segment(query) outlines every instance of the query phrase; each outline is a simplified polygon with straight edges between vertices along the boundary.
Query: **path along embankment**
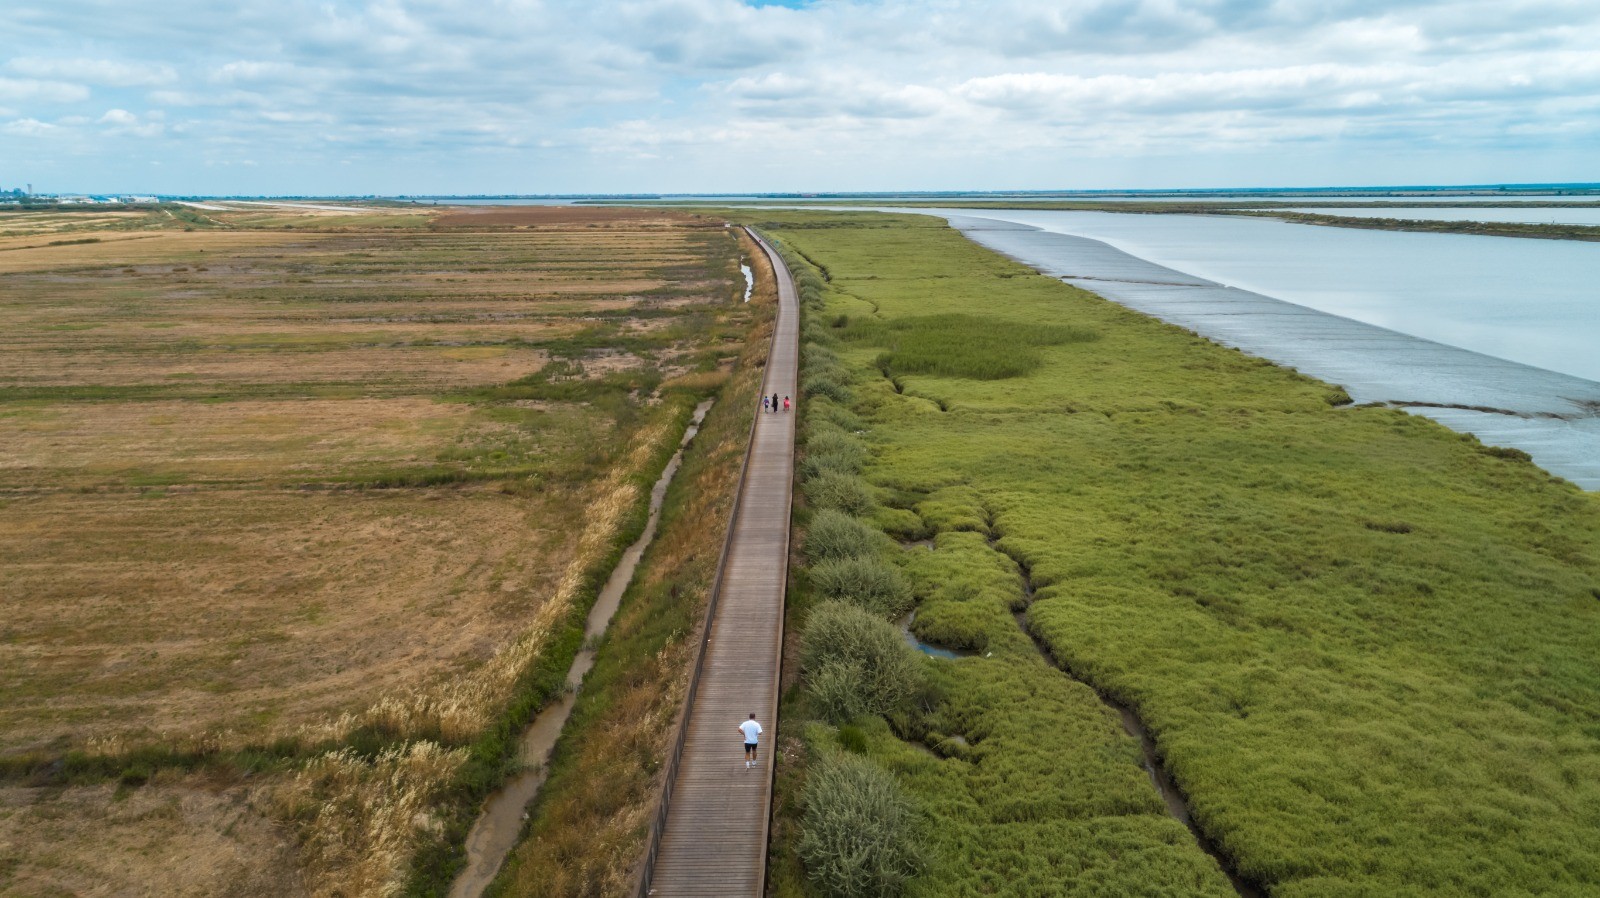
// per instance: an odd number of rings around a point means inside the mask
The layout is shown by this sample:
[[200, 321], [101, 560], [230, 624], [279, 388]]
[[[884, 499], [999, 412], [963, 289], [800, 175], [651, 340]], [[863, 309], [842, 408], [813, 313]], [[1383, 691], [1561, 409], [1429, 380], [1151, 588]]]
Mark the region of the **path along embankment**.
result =
[[[772, 751], [763, 751], [757, 769], [745, 769], [738, 725], [753, 712], [770, 738], [775, 734], [792, 495], [795, 413], [775, 412], [756, 415], [721, 563], [708, 605], [706, 629], [691, 679], [684, 715], [669, 759], [659, 815], [653, 826], [638, 892], [656, 896], [758, 896], [764, 892], [773, 777]], [[797, 293], [787, 268], [776, 252], [752, 231], [770, 260], [778, 285], [779, 307], [762, 393], [789, 398], [797, 395], [799, 314]]]

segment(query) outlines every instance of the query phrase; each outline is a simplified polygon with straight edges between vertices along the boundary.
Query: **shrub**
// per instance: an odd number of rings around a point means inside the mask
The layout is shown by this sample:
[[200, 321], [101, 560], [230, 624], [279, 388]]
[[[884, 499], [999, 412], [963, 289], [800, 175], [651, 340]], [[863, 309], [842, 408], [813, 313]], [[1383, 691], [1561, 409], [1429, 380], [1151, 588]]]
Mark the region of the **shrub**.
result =
[[805, 482], [804, 490], [811, 503], [820, 509], [833, 509], [859, 516], [870, 511], [875, 504], [867, 485], [861, 478], [844, 472], [823, 470]]
[[856, 681], [857, 673], [844, 665], [826, 664], [807, 674], [806, 687], [818, 716], [824, 719], [837, 722], [851, 720], [869, 712], [863, 695]]
[[825, 717], [838, 723], [866, 713], [885, 714], [904, 706], [922, 687], [922, 670], [919, 659], [894, 626], [864, 609], [836, 601], [819, 604], [810, 614], [801, 641], [801, 664], [809, 679], [814, 699]]
[[843, 898], [883, 898], [900, 894], [906, 883], [923, 866], [916, 845], [914, 811], [893, 777], [868, 759], [852, 755], [841, 755], [819, 761], [810, 772], [805, 789], [802, 833], [797, 848], [811, 881], [825, 895]]
[[821, 347], [826, 344], [837, 342], [837, 338], [832, 330], [819, 322], [808, 320], [801, 326], [800, 339], [802, 343], [802, 365], [810, 366], [811, 349]]
[[804, 379], [802, 394], [810, 398], [822, 397], [841, 403], [849, 403], [853, 399], [846, 380], [842, 373], [830, 370], [809, 373]]
[[833, 473], [849, 475], [855, 474], [859, 469], [849, 458], [836, 455], [809, 454], [799, 463], [798, 472], [802, 481], [808, 481], [825, 473]]
[[815, 427], [806, 444], [806, 453], [798, 468], [802, 480], [809, 480], [826, 472], [853, 474], [859, 472], [867, 457], [867, 451], [858, 439], [829, 424]]
[[825, 330], [819, 330], [821, 339], [805, 343], [802, 349], [802, 363], [807, 370], [829, 367], [842, 367], [840, 356], [823, 343], [834, 338]]
[[1510, 447], [1484, 446], [1477, 450], [1488, 456], [1522, 462], [1531, 462], [1532, 458], [1528, 453], [1522, 450]]
[[820, 397], [808, 407], [808, 420], [813, 427], [824, 423], [834, 426], [847, 433], [854, 433], [865, 429], [865, 424], [855, 413], [833, 401]]
[[824, 282], [813, 270], [806, 266], [796, 266], [795, 279], [798, 289], [820, 292], [824, 286]]
[[809, 455], [827, 455], [838, 456], [849, 464], [852, 468], [859, 469], [867, 455], [866, 449], [860, 440], [831, 425], [824, 424], [814, 427], [806, 443], [806, 450]]
[[846, 601], [886, 618], [897, 616], [906, 612], [911, 605], [911, 593], [899, 570], [875, 558], [837, 558], [818, 562], [810, 570], [813, 585], [821, 597]]
[[870, 555], [881, 537], [868, 526], [844, 513], [830, 509], [823, 509], [814, 516], [808, 528], [805, 543], [806, 554], [813, 562], [839, 558], [852, 558]]

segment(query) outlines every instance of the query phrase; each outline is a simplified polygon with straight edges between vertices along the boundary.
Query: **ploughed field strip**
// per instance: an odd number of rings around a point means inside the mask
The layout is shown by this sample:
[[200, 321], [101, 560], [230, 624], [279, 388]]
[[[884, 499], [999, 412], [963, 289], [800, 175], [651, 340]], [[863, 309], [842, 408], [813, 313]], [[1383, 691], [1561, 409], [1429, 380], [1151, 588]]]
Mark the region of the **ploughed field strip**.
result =
[[[772, 786], [772, 745], [774, 740], [793, 471], [794, 413], [760, 414], [753, 435], [708, 643], [704, 648], [699, 685], [688, 713], [687, 736], [679, 768], [671, 788], [668, 814], [648, 892], [656, 896], [757, 895], [763, 890]], [[764, 395], [796, 396], [798, 341], [798, 309], [794, 285], [782, 260], [763, 242], [777, 276], [780, 308], [764, 386]], [[745, 770], [737, 726], [753, 711], [764, 728], [759, 769]]]

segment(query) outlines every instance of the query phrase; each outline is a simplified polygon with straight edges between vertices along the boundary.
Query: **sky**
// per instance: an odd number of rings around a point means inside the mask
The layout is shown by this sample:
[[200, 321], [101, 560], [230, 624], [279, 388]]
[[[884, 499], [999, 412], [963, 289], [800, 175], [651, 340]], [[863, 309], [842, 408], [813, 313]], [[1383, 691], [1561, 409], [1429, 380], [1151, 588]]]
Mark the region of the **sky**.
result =
[[32, 183], [36, 192], [131, 192], [189, 195], [517, 194], [1179, 188], [1600, 181], [1600, 2], [1590, 0], [822, 0], [768, 4], [735, 0], [161, 0], [6, 0], [0, 37], [0, 189]]

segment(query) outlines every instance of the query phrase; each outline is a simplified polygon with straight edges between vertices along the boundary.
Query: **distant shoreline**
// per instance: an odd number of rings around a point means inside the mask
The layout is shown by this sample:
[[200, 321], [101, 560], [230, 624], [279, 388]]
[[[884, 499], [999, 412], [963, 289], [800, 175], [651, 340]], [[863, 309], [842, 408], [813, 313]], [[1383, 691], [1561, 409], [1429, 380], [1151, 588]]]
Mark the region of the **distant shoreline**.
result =
[[1584, 225], [1501, 222], [1455, 221], [1428, 219], [1419, 220], [1386, 218], [1372, 218], [1283, 211], [1233, 209], [1216, 211], [1212, 214], [1227, 214], [1274, 218], [1293, 223], [1324, 226], [1380, 230], [1464, 234], [1488, 236], [1600, 242], [1600, 226]]

